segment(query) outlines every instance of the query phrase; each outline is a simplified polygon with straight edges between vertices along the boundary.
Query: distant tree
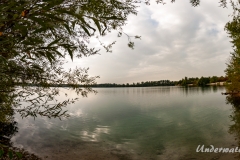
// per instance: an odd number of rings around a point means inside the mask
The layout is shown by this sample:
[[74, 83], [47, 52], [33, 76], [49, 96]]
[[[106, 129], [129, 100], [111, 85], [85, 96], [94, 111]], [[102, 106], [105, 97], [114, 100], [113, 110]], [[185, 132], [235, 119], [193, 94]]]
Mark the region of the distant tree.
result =
[[183, 78], [181, 84], [183, 86], [187, 86], [187, 81], [186, 76], [184, 80]]
[[200, 86], [205, 86], [210, 82], [210, 78], [208, 77], [201, 77], [198, 81], [197, 85]]
[[216, 76], [212, 76], [210, 79], [210, 83], [214, 83], [218, 82], [218, 77]]
[[218, 82], [225, 82], [226, 80], [226, 78], [222, 76], [220, 77], [218, 77]]

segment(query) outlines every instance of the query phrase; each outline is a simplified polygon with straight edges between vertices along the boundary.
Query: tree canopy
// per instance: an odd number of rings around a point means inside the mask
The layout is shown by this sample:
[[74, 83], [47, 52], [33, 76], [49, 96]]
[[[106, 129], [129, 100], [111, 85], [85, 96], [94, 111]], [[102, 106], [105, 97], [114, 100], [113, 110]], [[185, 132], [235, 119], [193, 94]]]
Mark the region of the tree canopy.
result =
[[[97, 54], [99, 50], [89, 47], [89, 37], [97, 35], [102, 36], [113, 30], [118, 30], [121, 35], [121, 28], [125, 23], [129, 14], [136, 14], [135, 5], [130, 1], [124, 1], [120, 2], [115, 0], [107, 1], [92, 0], [84, 1], [74, 0], [76, 1], [62, 0], [9, 0], [11, 1], [0, 0], [0, 12], [1, 16], [0, 21], [0, 94], [1, 111], [5, 110], [13, 104], [17, 107], [23, 100], [31, 104], [29, 109], [27, 113], [21, 113], [25, 116], [30, 114], [36, 116], [35, 113], [42, 115], [48, 115], [48, 112], [54, 111], [59, 114], [62, 106], [74, 102], [74, 100], [68, 100], [50, 107], [48, 102], [53, 100], [59, 91], [57, 87], [51, 88], [51, 84], [67, 84], [85, 97], [87, 92], [92, 91], [88, 86], [83, 89], [78, 87], [79, 84], [89, 85], [95, 83], [96, 77], [88, 77], [88, 69], [81, 68], [65, 71], [62, 67], [66, 57], [70, 55], [71, 59]], [[47, 112], [38, 111], [39, 107], [45, 107]], [[103, 47], [109, 52], [111, 45]], [[38, 87], [29, 87], [29, 84], [34, 84]], [[26, 111], [26, 107], [22, 107], [25, 109], [19, 111]], [[21, 88], [16, 88], [16, 85], [21, 86]], [[30, 112], [29, 110], [33, 110], [36, 112]]]
[[229, 37], [233, 40], [231, 40], [233, 51], [231, 52], [231, 56], [228, 63], [227, 62], [227, 67], [225, 71], [226, 74], [231, 82], [232, 83], [228, 85], [228, 89], [229, 91], [238, 92], [240, 91], [240, 33], [240, 20], [239, 3], [233, 3], [232, 1], [232, 5], [234, 10], [233, 18], [232, 21], [228, 22], [225, 27], [225, 29], [229, 35]]

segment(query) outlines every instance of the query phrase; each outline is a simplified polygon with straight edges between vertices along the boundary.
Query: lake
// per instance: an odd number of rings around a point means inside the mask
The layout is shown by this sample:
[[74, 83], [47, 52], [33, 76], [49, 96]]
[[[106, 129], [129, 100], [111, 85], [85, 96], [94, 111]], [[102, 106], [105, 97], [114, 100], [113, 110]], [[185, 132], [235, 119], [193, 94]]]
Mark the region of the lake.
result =
[[[79, 101], [67, 107], [68, 112], [71, 116], [62, 120], [43, 117], [39, 117], [34, 120], [30, 117], [22, 119], [18, 114], [14, 115], [18, 125], [18, 131], [12, 138], [13, 145], [24, 149], [45, 159], [120, 159], [124, 160], [133, 159], [165, 160], [192, 159], [233, 159], [239, 154], [227, 153], [204, 153], [196, 152], [198, 145], [233, 148], [238, 146], [239, 140], [235, 139], [238, 134], [233, 128], [230, 132], [230, 126], [239, 125], [232, 121], [231, 116], [235, 116], [234, 110], [231, 104], [226, 104], [226, 96], [220, 94], [225, 91], [225, 87], [191, 87], [165, 86], [163, 87], [147, 87], [125, 88], [96, 88], [98, 94], [89, 94], [87, 98], [80, 97]], [[72, 91], [62, 89], [72, 97], [78, 96]], [[63, 100], [63, 97], [58, 98]]]

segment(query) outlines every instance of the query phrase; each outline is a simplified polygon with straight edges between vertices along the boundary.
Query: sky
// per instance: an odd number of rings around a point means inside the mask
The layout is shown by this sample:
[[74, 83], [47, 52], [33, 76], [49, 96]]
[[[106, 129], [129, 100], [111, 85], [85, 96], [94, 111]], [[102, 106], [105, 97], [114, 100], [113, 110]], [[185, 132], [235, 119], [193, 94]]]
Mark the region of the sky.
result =
[[[117, 32], [113, 32], [99, 39], [106, 44], [116, 41], [116, 44], [112, 47], [113, 53], [107, 53], [103, 48], [99, 55], [95, 55], [78, 59], [68, 63], [65, 67], [75, 68], [75, 66], [89, 68], [89, 76], [100, 76], [96, 83], [116, 83], [120, 84], [147, 81], [170, 80], [174, 81], [179, 80], [185, 77], [218, 76], [225, 76], [224, 71], [232, 50], [229, 37], [224, 29], [225, 24], [232, 18], [229, 16], [232, 12], [231, 7], [225, 8], [219, 7], [218, 1], [202, 0], [199, 7], [192, 7], [188, 0], [182, 1], [179, 0], [172, 4], [168, 1], [166, 5], [158, 4], [153, 2], [148, 6], [143, 4], [137, 9], [139, 14], [129, 16], [127, 23], [123, 28], [124, 32], [131, 36], [140, 35], [142, 40], [134, 39], [135, 45], [133, 50], [127, 46], [128, 41], [128, 37], [124, 35], [118, 39]], [[100, 46], [95, 39], [91, 39], [91, 45], [97, 48]]]

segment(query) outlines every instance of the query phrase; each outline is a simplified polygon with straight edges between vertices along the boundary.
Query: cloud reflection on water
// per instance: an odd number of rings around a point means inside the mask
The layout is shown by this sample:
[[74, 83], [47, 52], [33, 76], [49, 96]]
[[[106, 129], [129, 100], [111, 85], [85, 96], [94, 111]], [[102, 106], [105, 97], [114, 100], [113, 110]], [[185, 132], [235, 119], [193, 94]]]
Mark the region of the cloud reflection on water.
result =
[[[107, 143], [119, 149], [126, 149], [133, 153], [145, 156], [149, 155], [156, 158], [173, 157], [174, 152], [180, 152], [174, 156], [183, 157], [188, 153], [188, 156], [197, 156], [194, 151], [199, 144], [222, 146], [226, 147], [235, 143], [232, 137], [227, 133], [229, 122], [228, 116], [230, 112], [229, 107], [225, 103], [224, 97], [219, 93], [225, 90], [221, 87], [216, 90], [211, 87], [206, 88], [194, 87], [185, 88], [181, 87], [148, 87], [144, 88], [98, 88], [99, 93], [96, 95], [89, 95], [89, 98], [83, 98], [78, 102], [66, 108], [72, 116], [61, 121], [57, 119], [47, 119], [39, 118], [34, 121], [30, 117], [29, 119], [19, 120], [19, 132], [13, 140], [16, 145], [21, 145], [35, 153], [40, 150], [48, 147], [53, 148], [68, 141], [67, 147], [74, 150], [74, 143], [88, 142]], [[36, 127], [33, 132], [26, 126], [30, 124]]]

